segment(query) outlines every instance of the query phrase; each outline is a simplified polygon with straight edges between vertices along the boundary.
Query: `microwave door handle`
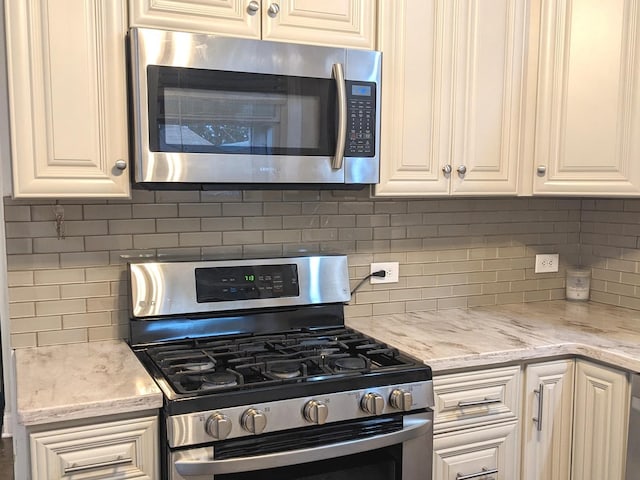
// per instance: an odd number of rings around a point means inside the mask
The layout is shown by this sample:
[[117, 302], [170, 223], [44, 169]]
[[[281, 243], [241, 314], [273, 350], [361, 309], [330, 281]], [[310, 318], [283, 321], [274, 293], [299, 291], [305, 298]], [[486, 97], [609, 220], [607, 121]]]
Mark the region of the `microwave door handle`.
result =
[[337, 92], [338, 120], [336, 147], [335, 154], [332, 160], [332, 169], [340, 169], [343, 167], [345, 144], [346, 146], [347, 124], [347, 98], [343, 67], [340, 63], [333, 64], [333, 76], [336, 82]]
[[336, 458], [378, 449], [401, 443], [424, 436], [430, 436], [433, 428], [431, 419], [417, 418], [405, 423], [405, 429], [372, 437], [290, 451], [278, 452], [262, 455], [219, 460], [210, 460], [207, 448], [202, 449], [204, 458], [198, 458], [200, 455], [190, 455], [188, 450], [184, 453], [184, 457], [176, 460], [174, 464], [176, 470], [182, 477], [203, 476], [218, 475], [266, 469], [319, 461], [330, 458]]

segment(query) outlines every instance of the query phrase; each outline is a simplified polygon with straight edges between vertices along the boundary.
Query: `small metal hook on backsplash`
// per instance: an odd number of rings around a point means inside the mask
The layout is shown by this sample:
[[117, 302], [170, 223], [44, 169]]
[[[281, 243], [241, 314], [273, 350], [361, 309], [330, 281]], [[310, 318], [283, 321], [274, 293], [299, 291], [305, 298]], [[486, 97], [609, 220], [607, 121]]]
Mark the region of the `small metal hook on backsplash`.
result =
[[65, 237], [64, 211], [64, 206], [58, 204], [57, 200], [55, 206], [53, 207], [53, 211], [55, 218], [56, 230], [57, 238], [58, 240], [66, 238]]

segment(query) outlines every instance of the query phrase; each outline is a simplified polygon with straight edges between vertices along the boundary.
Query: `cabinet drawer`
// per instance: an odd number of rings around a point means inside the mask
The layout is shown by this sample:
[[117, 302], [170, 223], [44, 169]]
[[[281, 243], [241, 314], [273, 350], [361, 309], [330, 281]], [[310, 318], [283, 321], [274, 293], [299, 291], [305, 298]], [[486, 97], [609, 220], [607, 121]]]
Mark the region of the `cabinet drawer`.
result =
[[137, 419], [91, 424], [70, 428], [63, 428], [30, 434], [32, 480], [58, 479], [91, 480], [119, 478], [120, 479], [155, 480], [158, 473], [156, 452], [158, 436], [158, 423], [156, 417], [146, 417]]
[[474, 428], [462, 431], [442, 434], [434, 437], [434, 457], [433, 480], [453, 480], [461, 478], [483, 480], [512, 480], [518, 478], [518, 463], [517, 459], [518, 445], [518, 422], [514, 421], [491, 426]]
[[519, 397], [520, 367], [515, 366], [486, 370], [439, 376], [434, 377], [435, 411], [434, 429], [435, 433], [469, 427], [486, 423], [517, 419], [519, 408]]

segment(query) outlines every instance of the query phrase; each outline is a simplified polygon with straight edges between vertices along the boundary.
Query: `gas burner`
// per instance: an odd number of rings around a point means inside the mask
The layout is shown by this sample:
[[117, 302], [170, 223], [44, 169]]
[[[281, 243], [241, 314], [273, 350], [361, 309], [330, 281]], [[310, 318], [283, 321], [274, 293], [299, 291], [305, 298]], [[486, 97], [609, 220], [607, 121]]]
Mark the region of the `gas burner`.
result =
[[358, 370], [362, 370], [367, 368], [367, 363], [364, 358], [358, 357], [346, 357], [337, 359], [334, 363], [334, 367], [338, 370], [349, 370], [353, 371]]
[[197, 372], [211, 370], [215, 367], [214, 361], [204, 361], [202, 362], [198, 362], [190, 363], [182, 365], [183, 370]]
[[275, 363], [269, 364], [267, 368], [267, 372], [277, 378], [283, 379], [287, 379], [294, 378], [301, 376], [301, 365], [296, 362], [289, 362], [285, 363]]
[[236, 375], [226, 372], [211, 372], [208, 373], [188, 375], [184, 375], [180, 380], [181, 385], [187, 390], [192, 391], [201, 391], [225, 388], [235, 386], [239, 383]]

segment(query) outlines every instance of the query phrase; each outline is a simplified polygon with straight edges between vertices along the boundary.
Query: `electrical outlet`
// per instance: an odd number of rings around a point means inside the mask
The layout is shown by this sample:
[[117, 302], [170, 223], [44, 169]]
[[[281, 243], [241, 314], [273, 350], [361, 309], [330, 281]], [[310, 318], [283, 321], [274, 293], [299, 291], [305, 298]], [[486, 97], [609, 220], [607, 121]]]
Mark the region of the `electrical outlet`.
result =
[[376, 272], [381, 270], [385, 270], [386, 274], [384, 278], [380, 277], [370, 277], [370, 284], [391, 283], [397, 283], [399, 280], [399, 262], [382, 262], [380, 263], [372, 263], [370, 267], [370, 273]]
[[559, 268], [559, 254], [536, 254], [535, 273], [543, 273], [558, 272]]

